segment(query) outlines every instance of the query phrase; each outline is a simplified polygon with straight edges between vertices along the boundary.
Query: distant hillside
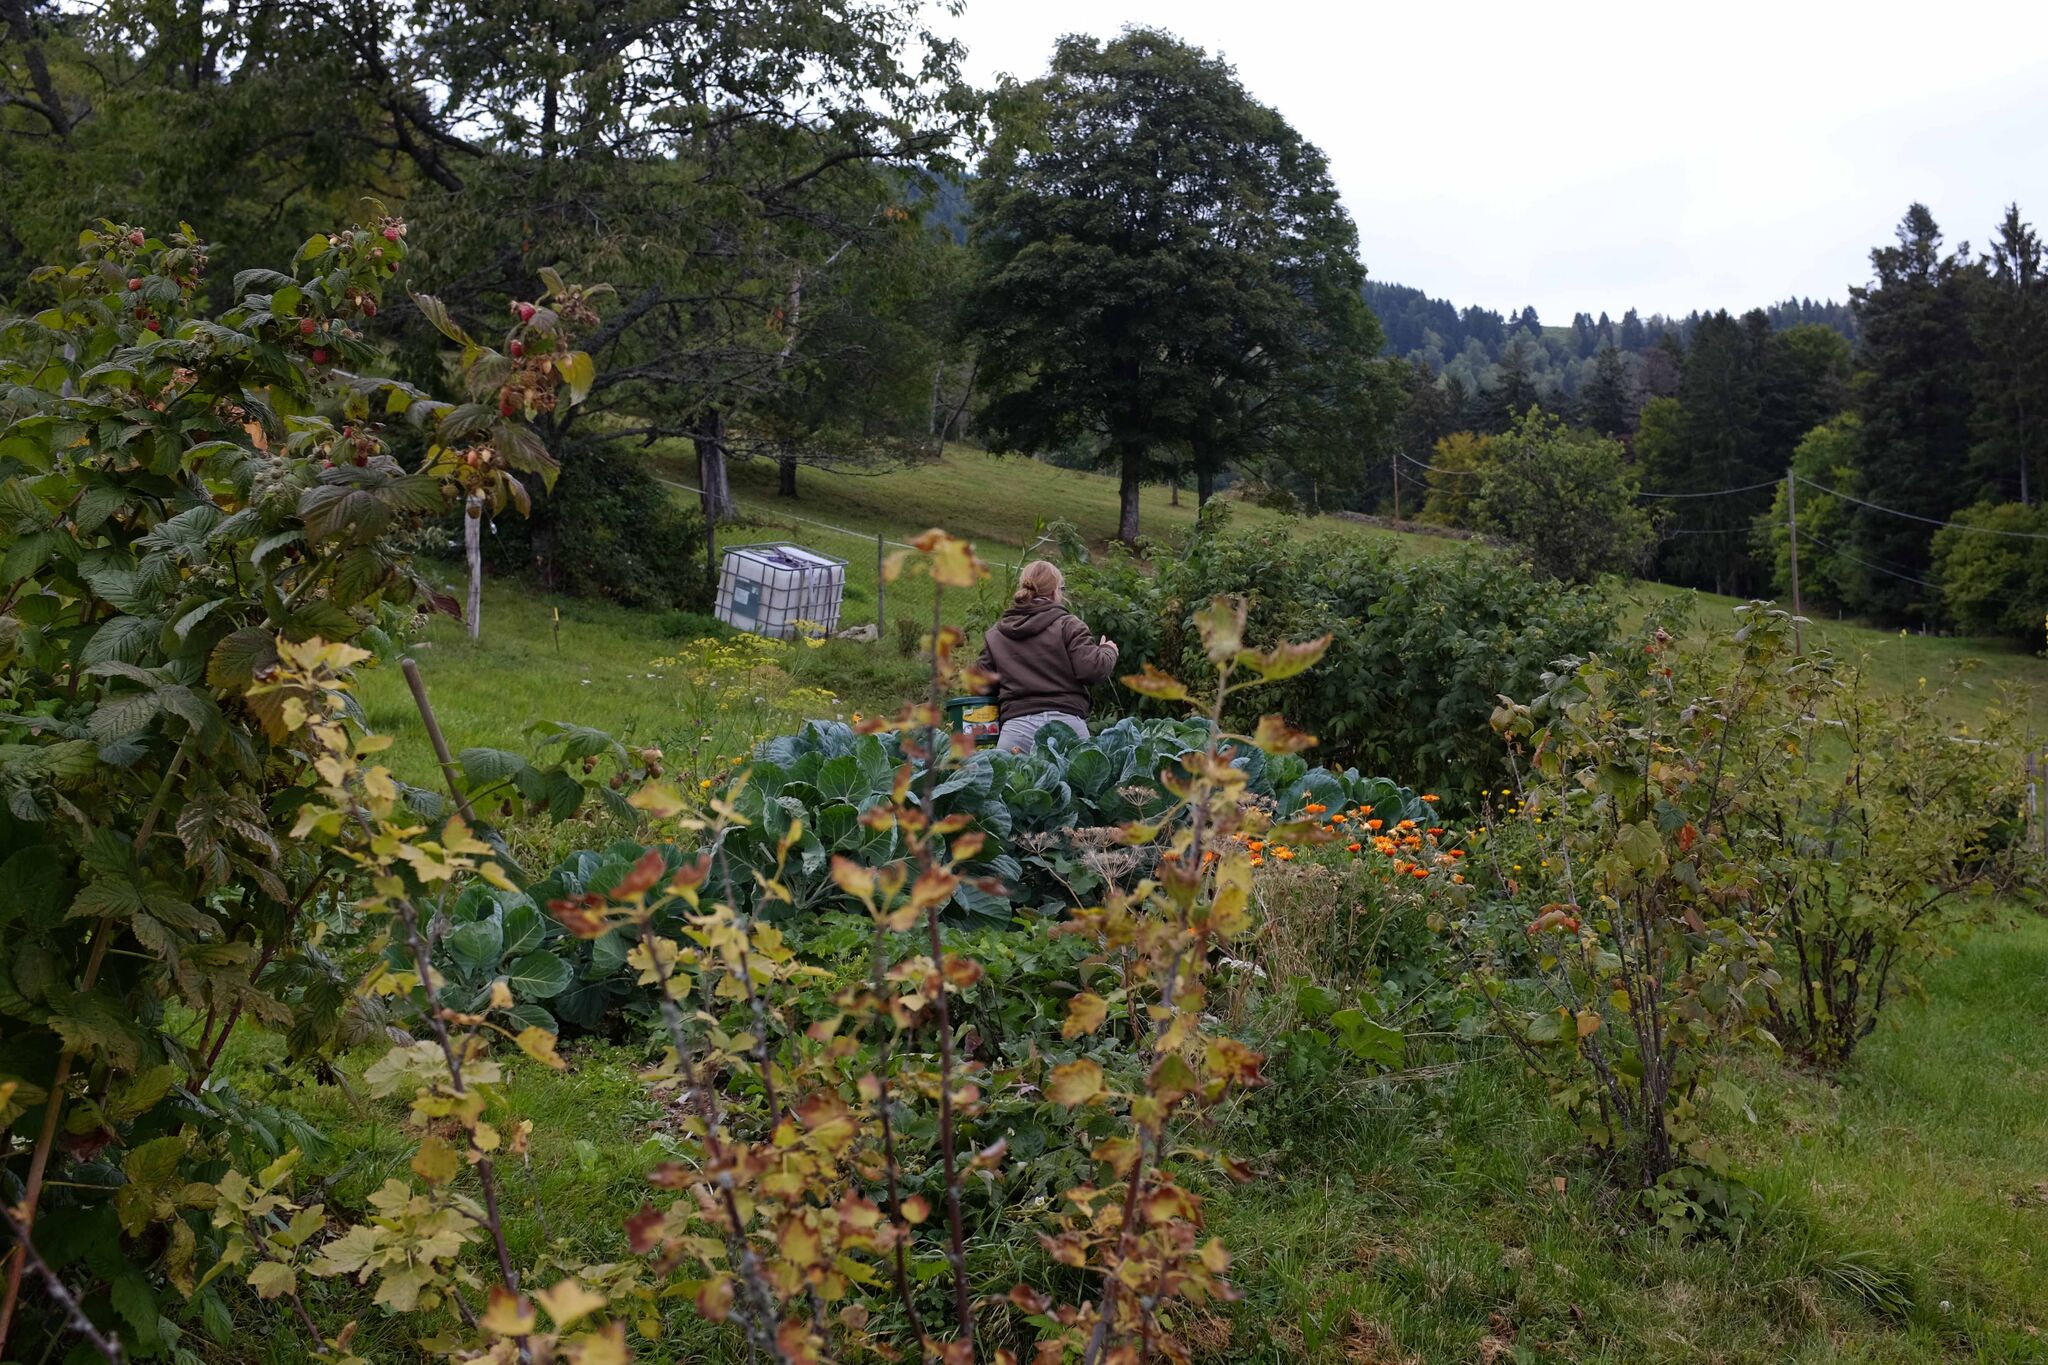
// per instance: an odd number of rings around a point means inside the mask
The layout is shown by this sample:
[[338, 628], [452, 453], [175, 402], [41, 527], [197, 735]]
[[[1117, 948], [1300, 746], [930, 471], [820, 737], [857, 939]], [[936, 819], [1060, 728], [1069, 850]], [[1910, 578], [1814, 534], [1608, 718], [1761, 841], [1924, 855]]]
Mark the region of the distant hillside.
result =
[[[1646, 320], [1630, 307], [1616, 323], [1607, 313], [1574, 315], [1568, 324], [1544, 324], [1533, 305], [1507, 314], [1475, 306], [1460, 307], [1411, 286], [1367, 280], [1364, 295], [1386, 333], [1386, 352], [1458, 380], [1469, 392], [1492, 386], [1501, 360], [1513, 349], [1541, 392], [1570, 397], [1590, 374], [1595, 354], [1610, 343], [1632, 360], [1632, 370], [1668, 336], [1684, 346], [1703, 317], [1697, 309], [1682, 318], [1653, 313]], [[1761, 309], [1778, 331], [1802, 324], [1824, 325], [1855, 341], [1857, 324], [1848, 303], [1794, 298]]]

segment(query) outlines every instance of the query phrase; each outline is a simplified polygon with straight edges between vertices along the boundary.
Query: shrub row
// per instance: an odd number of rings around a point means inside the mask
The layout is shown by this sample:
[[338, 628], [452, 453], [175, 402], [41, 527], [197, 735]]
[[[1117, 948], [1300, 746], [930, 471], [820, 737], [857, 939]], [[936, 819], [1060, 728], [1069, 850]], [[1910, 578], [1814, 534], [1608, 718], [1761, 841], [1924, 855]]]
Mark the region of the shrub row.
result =
[[[1320, 667], [1256, 694], [1256, 709], [1280, 712], [1315, 730], [1324, 760], [1357, 766], [1413, 783], [1466, 791], [1499, 775], [1502, 750], [1486, 724], [1501, 695], [1530, 696], [1556, 659], [1595, 651], [1613, 636], [1615, 605], [1598, 590], [1542, 581], [1523, 561], [1478, 549], [1402, 563], [1380, 546], [1347, 538], [1302, 539], [1284, 530], [1229, 535], [1222, 506], [1214, 504], [1178, 558], [1158, 560], [1150, 570], [1123, 554], [1069, 568], [1068, 597], [1092, 627], [1116, 639], [1126, 660], [1150, 660], [1184, 677], [1204, 677], [1206, 666], [1192, 616], [1218, 594], [1241, 597], [1248, 606], [1248, 638], [1257, 644], [1331, 634], [1333, 641]], [[1226, 717], [1242, 727], [1253, 719], [1247, 711]], [[1141, 700], [1140, 715], [1157, 708]]]

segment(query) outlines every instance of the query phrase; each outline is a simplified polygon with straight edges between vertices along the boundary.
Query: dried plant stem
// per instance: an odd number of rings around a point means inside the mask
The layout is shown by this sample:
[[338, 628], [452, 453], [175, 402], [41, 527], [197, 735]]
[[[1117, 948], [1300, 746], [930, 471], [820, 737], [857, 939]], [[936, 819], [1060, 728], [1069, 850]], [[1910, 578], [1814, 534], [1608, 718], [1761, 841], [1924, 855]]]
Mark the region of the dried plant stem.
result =
[[[972, 1355], [975, 1321], [966, 1267], [953, 1096], [954, 1060], [949, 995], [936, 903], [929, 907], [927, 921], [933, 968], [939, 982], [934, 1004], [940, 1047], [940, 1141], [947, 1202], [948, 1232], [947, 1256], [954, 1280], [954, 1309], [958, 1333]], [[943, 588], [935, 578], [931, 624], [932, 652], [930, 687], [932, 723], [927, 732], [927, 778], [920, 803], [924, 822], [918, 847], [919, 860], [928, 868], [933, 864], [929, 845], [934, 818], [934, 803], [940, 763], [940, 730], [937, 723], [942, 701], [941, 645]]]
[[[743, 1316], [750, 1357], [763, 1350], [779, 1361], [781, 1354], [775, 1340], [774, 1299], [756, 1255], [747, 1238], [729, 1170], [722, 1169], [712, 1178], [726, 1216], [728, 1250], [749, 1302]], [[722, 1121], [716, 1097], [695, 1073], [694, 1050], [669, 987], [674, 975], [652, 945], [655, 934], [651, 913], [643, 913], [638, 922], [642, 941], [648, 944], [650, 961], [655, 974], [661, 1014], [687, 1092], [699, 1110], [704, 1129], [706, 1153], [716, 1167], [728, 1166], [719, 1129]]]
[[[45, 1101], [43, 1121], [32, 1155], [19, 1213], [24, 1237], [9, 1254], [5, 1291], [0, 1296], [0, 1352], [4, 1350], [17, 1311], [26, 1257], [26, 1232], [34, 1223], [63, 1108], [63, 1098], [77, 1054], [68, 1046], [61, 1051]], [[172, 757], [145, 813], [131, 848], [139, 855], [152, 837], [171, 790], [197, 739], [193, 734], [182, 743]], [[79, 990], [82, 995], [94, 988], [115, 931], [111, 917], [102, 917], [95, 925]]]
[[[904, 1308], [909, 1325], [920, 1343], [927, 1341], [927, 1333], [915, 1304], [908, 1277], [906, 1244], [909, 1236], [909, 1225], [903, 1217], [900, 1189], [900, 1172], [890, 1111], [891, 1097], [888, 1079], [894, 1037], [893, 1030], [884, 1034], [880, 1044], [874, 1073], [878, 1089], [876, 1104], [882, 1133], [884, 1156], [885, 1190], [889, 1204], [888, 1215], [896, 1231], [892, 1269], [895, 1290]], [[878, 1007], [884, 996], [883, 957], [885, 925], [878, 917], [875, 926], [875, 941], [871, 961], [871, 988]]]
[[62, 1309], [70, 1326], [113, 1365], [123, 1365], [125, 1356], [118, 1338], [97, 1328], [63, 1280], [44, 1262], [33, 1246], [27, 1226], [17, 1218], [13, 1210], [0, 1205], [0, 1221], [15, 1244], [16, 1263], [31, 1266], [42, 1280], [53, 1301]]

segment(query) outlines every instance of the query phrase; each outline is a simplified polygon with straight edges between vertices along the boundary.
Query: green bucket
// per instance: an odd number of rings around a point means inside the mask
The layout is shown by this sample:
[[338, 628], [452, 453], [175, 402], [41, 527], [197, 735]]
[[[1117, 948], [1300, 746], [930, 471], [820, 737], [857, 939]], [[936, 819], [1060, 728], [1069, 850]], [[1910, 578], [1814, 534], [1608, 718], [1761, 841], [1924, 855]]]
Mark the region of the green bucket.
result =
[[1000, 732], [1000, 724], [996, 699], [989, 696], [954, 697], [945, 704], [946, 721], [949, 731], [971, 735], [977, 748], [991, 747], [996, 743]]

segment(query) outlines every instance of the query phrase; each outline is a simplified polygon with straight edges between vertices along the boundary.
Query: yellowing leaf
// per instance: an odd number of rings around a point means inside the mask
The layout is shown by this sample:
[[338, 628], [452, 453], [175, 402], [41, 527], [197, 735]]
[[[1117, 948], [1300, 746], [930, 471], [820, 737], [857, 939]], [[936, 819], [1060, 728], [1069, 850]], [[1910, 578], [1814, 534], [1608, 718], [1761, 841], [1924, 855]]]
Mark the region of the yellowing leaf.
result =
[[607, 1301], [605, 1296], [586, 1288], [573, 1278], [567, 1278], [548, 1288], [537, 1292], [534, 1297], [554, 1322], [558, 1330], [566, 1330], [588, 1315], [604, 1307]]
[[487, 1309], [479, 1321], [485, 1330], [500, 1336], [512, 1337], [532, 1334], [537, 1324], [537, 1318], [531, 1301], [524, 1296], [515, 1294], [502, 1285], [493, 1285], [489, 1292]]
[[630, 1358], [626, 1343], [624, 1324], [613, 1322], [595, 1331], [577, 1336], [566, 1343], [566, 1350], [573, 1365], [626, 1365]]
[[256, 1291], [260, 1299], [273, 1300], [294, 1292], [296, 1288], [296, 1275], [290, 1264], [274, 1261], [262, 1261], [252, 1270], [247, 1281]]
[[1106, 1019], [1108, 1007], [1105, 1000], [1092, 992], [1081, 992], [1068, 1001], [1066, 1018], [1062, 1027], [1062, 1038], [1071, 1039], [1093, 1033]]
[[452, 1179], [461, 1168], [461, 1158], [454, 1148], [444, 1139], [438, 1136], [428, 1136], [421, 1143], [410, 1162], [412, 1171], [431, 1184], [444, 1183]]
[[831, 875], [834, 882], [844, 893], [860, 901], [866, 906], [873, 910], [876, 879], [873, 871], [852, 859], [836, 854], [831, 859]]
[[1268, 714], [1261, 718], [1252, 736], [1252, 742], [1260, 749], [1269, 754], [1298, 753], [1318, 743], [1316, 736], [1295, 729], [1278, 714]]
[[1204, 644], [1207, 657], [1213, 663], [1221, 664], [1235, 659], [1241, 650], [1245, 611], [1242, 601], [1218, 596], [1206, 607], [1196, 613], [1194, 619]]
[[1602, 1025], [1602, 1016], [1594, 1009], [1588, 1008], [1579, 1011], [1576, 1017], [1576, 1027], [1578, 1036], [1584, 1038], [1599, 1030]]
[[800, 1218], [793, 1217], [784, 1221], [778, 1231], [778, 1247], [784, 1258], [799, 1266], [812, 1266], [818, 1262], [822, 1249], [821, 1241], [817, 1231]]
[[975, 554], [971, 543], [951, 536], [941, 530], [933, 529], [916, 538], [911, 544], [928, 556], [932, 579], [941, 587], [968, 588], [975, 586], [987, 572], [986, 566]]
[[698, 1314], [709, 1322], [723, 1323], [729, 1315], [734, 1296], [734, 1286], [730, 1276], [720, 1275], [707, 1280], [700, 1286], [695, 1297], [695, 1303]]
[[686, 808], [679, 791], [671, 784], [651, 781], [626, 798], [629, 805], [657, 819], [669, 819], [679, 814]]
[[567, 1065], [556, 1052], [556, 1035], [536, 1025], [530, 1025], [515, 1035], [514, 1041], [527, 1056], [555, 1070], [567, 1070]]
[[1104, 1087], [1104, 1077], [1101, 1067], [1093, 1061], [1082, 1059], [1056, 1066], [1050, 1075], [1046, 1089], [1047, 1098], [1065, 1107], [1074, 1107], [1085, 1103], [1102, 1092]]
[[1298, 643], [1282, 643], [1270, 651], [1261, 653], [1247, 652], [1239, 656], [1239, 661], [1268, 682], [1282, 681], [1304, 672], [1321, 660], [1333, 638], [1327, 634], [1315, 640]]
[[1125, 686], [1138, 693], [1158, 700], [1177, 701], [1186, 701], [1191, 698], [1184, 684], [1147, 662], [1143, 665], [1139, 674], [1124, 676], [1121, 680]]

